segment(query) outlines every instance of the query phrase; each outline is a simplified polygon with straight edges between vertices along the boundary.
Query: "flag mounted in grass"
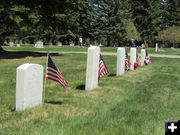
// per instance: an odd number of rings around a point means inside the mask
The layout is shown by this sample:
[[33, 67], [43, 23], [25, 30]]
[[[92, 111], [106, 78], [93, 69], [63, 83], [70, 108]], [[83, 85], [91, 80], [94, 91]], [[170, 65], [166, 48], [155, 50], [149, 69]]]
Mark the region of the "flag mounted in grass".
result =
[[100, 55], [99, 68], [99, 75], [98, 79], [99, 79], [105, 75], [109, 73], [109, 72], [103, 59], [101, 55]]
[[147, 48], [146, 50], [146, 55], [145, 60], [145, 64], [151, 64], [151, 61], [147, 51]]
[[138, 51], [136, 51], [136, 57], [138, 66], [141, 66], [141, 62], [140, 58], [138, 54]]
[[60, 72], [60, 71], [52, 59], [50, 55], [48, 55], [48, 61], [46, 71], [46, 79], [50, 79], [57, 82], [65, 88], [66, 88], [67, 84], [67, 83], [64, 78]]
[[125, 48], [125, 64], [126, 70], [129, 70], [131, 65], [130, 61], [129, 60], [127, 50]]

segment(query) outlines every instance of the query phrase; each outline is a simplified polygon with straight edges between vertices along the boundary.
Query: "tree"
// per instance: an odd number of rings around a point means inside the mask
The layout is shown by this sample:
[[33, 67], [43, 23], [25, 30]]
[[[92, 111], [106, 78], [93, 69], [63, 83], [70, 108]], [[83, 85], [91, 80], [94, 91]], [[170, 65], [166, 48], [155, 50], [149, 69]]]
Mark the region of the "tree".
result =
[[92, 0], [92, 2], [90, 5], [90, 7], [91, 11], [89, 15], [89, 19], [91, 23], [91, 28], [89, 32], [91, 36], [93, 39], [106, 38], [107, 40], [107, 45], [111, 47], [112, 43], [119, 43], [119, 45], [121, 41], [125, 40], [127, 29], [128, 23], [129, 25], [131, 15], [129, 10], [128, 9], [128, 1], [123, 0], [110, 0], [112, 1], [106, 0], [99, 0], [101, 1], [96, 0]]
[[160, 10], [162, 0], [155, 0], [157, 1], [151, 0], [143, 0], [145, 1], [137, 0], [132, 0], [132, 11], [133, 13], [134, 23], [137, 29], [140, 33], [142, 40], [152, 42], [155, 38], [155, 37], [160, 29], [160, 22], [161, 8]]
[[162, 42], [165, 43], [174, 44], [172, 45], [177, 47], [179, 46], [175, 46], [180, 43], [180, 26], [174, 26], [174, 25], [170, 27], [159, 32], [157, 38], [157, 40]]
[[167, 28], [174, 25], [180, 25], [180, 1], [178, 0], [164, 0], [162, 4], [163, 4], [163, 9], [162, 20], [163, 28]]
[[15, 5], [14, 1], [8, 0], [1, 0], [0, 3], [0, 25], [1, 23], [0, 28], [0, 52], [4, 51], [1, 46], [5, 43], [4, 42], [5, 38], [13, 34], [17, 28], [17, 23], [14, 18], [15, 18], [16, 14], [15, 16], [15, 11], [13, 9], [14, 3]]

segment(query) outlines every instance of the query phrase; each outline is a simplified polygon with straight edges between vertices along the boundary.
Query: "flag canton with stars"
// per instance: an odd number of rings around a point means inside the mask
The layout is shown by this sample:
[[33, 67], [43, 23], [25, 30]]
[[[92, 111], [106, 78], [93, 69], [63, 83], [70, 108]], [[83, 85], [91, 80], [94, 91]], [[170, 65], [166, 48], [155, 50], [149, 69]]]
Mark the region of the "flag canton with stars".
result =
[[46, 70], [46, 79], [50, 79], [57, 82], [65, 88], [66, 88], [67, 84], [67, 83], [64, 78], [60, 72], [58, 68], [52, 59], [50, 55], [48, 55], [48, 62]]
[[180, 135], [180, 120], [166, 120], [165, 123], [165, 135]]
[[99, 79], [105, 75], [109, 73], [109, 72], [103, 59], [101, 55], [100, 55], [99, 68], [99, 75], [98, 79]]

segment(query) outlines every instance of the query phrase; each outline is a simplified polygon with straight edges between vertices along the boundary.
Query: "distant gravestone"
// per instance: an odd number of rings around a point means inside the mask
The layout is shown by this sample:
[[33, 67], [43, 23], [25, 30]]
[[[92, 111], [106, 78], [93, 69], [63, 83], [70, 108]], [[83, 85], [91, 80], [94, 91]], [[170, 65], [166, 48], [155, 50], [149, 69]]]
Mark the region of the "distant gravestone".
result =
[[146, 53], [145, 49], [141, 49], [141, 66], [145, 65], [144, 64], [145, 58], [146, 57]]
[[53, 45], [52, 42], [47, 43], [50, 45], [48, 46], [52, 46]]
[[58, 42], [57, 46], [58, 44], [58, 46], [62, 46], [62, 42]]
[[36, 106], [40, 104], [42, 104], [43, 83], [43, 66], [42, 66], [38, 64], [29, 64], [27, 63], [20, 66], [16, 69], [16, 110], [23, 110], [27, 108], [30, 108]]
[[131, 63], [130, 70], [134, 70], [134, 64], [136, 61], [136, 47], [135, 49], [134, 47], [130, 49], [130, 61]]
[[158, 43], [156, 43], [155, 52], [158, 52], [159, 50]]
[[9, 44], [10, 47], [14, 47], [14, 42], [12, 41], [10, 41]]
[[28, 43], [23, 44], [26, 46], [28, 46]]
[[99, 46], [101, 47], [102, 45], [100, 42]]
[[36, 41], [35, 48], [44, 48], [44, 45], [42, 41], [38, 41], [37, 43]]
[[86, 81], [85, 90], [91, 90], [97, 87], [98, 85], [98, 76], [99, 66], [100, 52], [100, 48], [96, 46], [92, 46], [88, 48], [87, 64], [86, 71]]
[[118, 48], [117, 51], [117, 68], [116, 72], [117, 76], [119, 75], [123, 75], [125, 72], [125, 48]]
[[20, 47], [20, 44], [15, 45], [18, 47]]

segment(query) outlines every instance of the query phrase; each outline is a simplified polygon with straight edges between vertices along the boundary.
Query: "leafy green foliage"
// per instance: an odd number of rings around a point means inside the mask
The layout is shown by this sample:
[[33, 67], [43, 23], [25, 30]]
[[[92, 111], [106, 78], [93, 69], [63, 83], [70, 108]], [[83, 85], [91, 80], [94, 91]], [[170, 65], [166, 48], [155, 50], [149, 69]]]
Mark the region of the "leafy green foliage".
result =
[[[112, 0], [111, 1], [107, 0], [98, 1], [94, 0], [93, 2], [92, 0], [91, 7], [92, 11], [89, 16], [91, 17], [90, 19], [92, 28], [90, 32], [93, 38], [94, 37], [95, 39], [102, 38], [106, 38], [107, 40], [107, 45], [110, 46], [113, 42], [113, 44], [118, 43], [121, 41], [125, 40], [125, 38], [127, 34], [127, 30], [128, 24], [130, 21], [130, 19], [131, 15], [127, 5], [128, 1]], [[95, 28], [97, 29], [92, 29]]]
[[171, 43], [175, 44], [174, 45], [178, 43], [180, 43], [180, 26], [172, 26], [168, 28], [163, 30], [158, 33], [157, 39], [160, 41]]
[[[145, 1], [137, 0], [90, 0], [66, 0], [62, 1], [58, 0], [35, 0], [27, 1], [17, 0], [13, 1], [9, 0], [2, 0], [0, 3], [0, 45], [2, 45], [5, 40], [16, 40], [16, 42], [24, 41], [25, 42], [33, 43], [38, 40], [42, 40], [46, 43], [52, 42], [54, 44], [59, 41], [63, 42], [63, 44], [68, 44], [69, 42], [73, 42], [77, 45], [79, 41], [79, 37], [83, 37], [83, 42], [89, 45], [90, 43], [97, 44], [101, 43], [109, 46], [116, 46], [125, 45], [132, 37], [138, 41], [143, 41], [152, 44], [159, 31], [169, 27], [173, 25], [178, 26], [180, 21], [180, 2], [177, 0], [172, 1], [168, 0], [143, 0]], [[168, 40], [171, 42], [173, 40]]]
[[141, 35], [142, 40], [147, 41], [153, 42], [152, 41], [154, 40], [155, 36], [160, 28], [160, 17], [161, 11], [160, 9], [162, 0], [155, 0], [157, 1], [151, 0], [143, 0], [145, 1], [137, 0], [132, 0], [132, 7], [133, 13], [134, 23]]

